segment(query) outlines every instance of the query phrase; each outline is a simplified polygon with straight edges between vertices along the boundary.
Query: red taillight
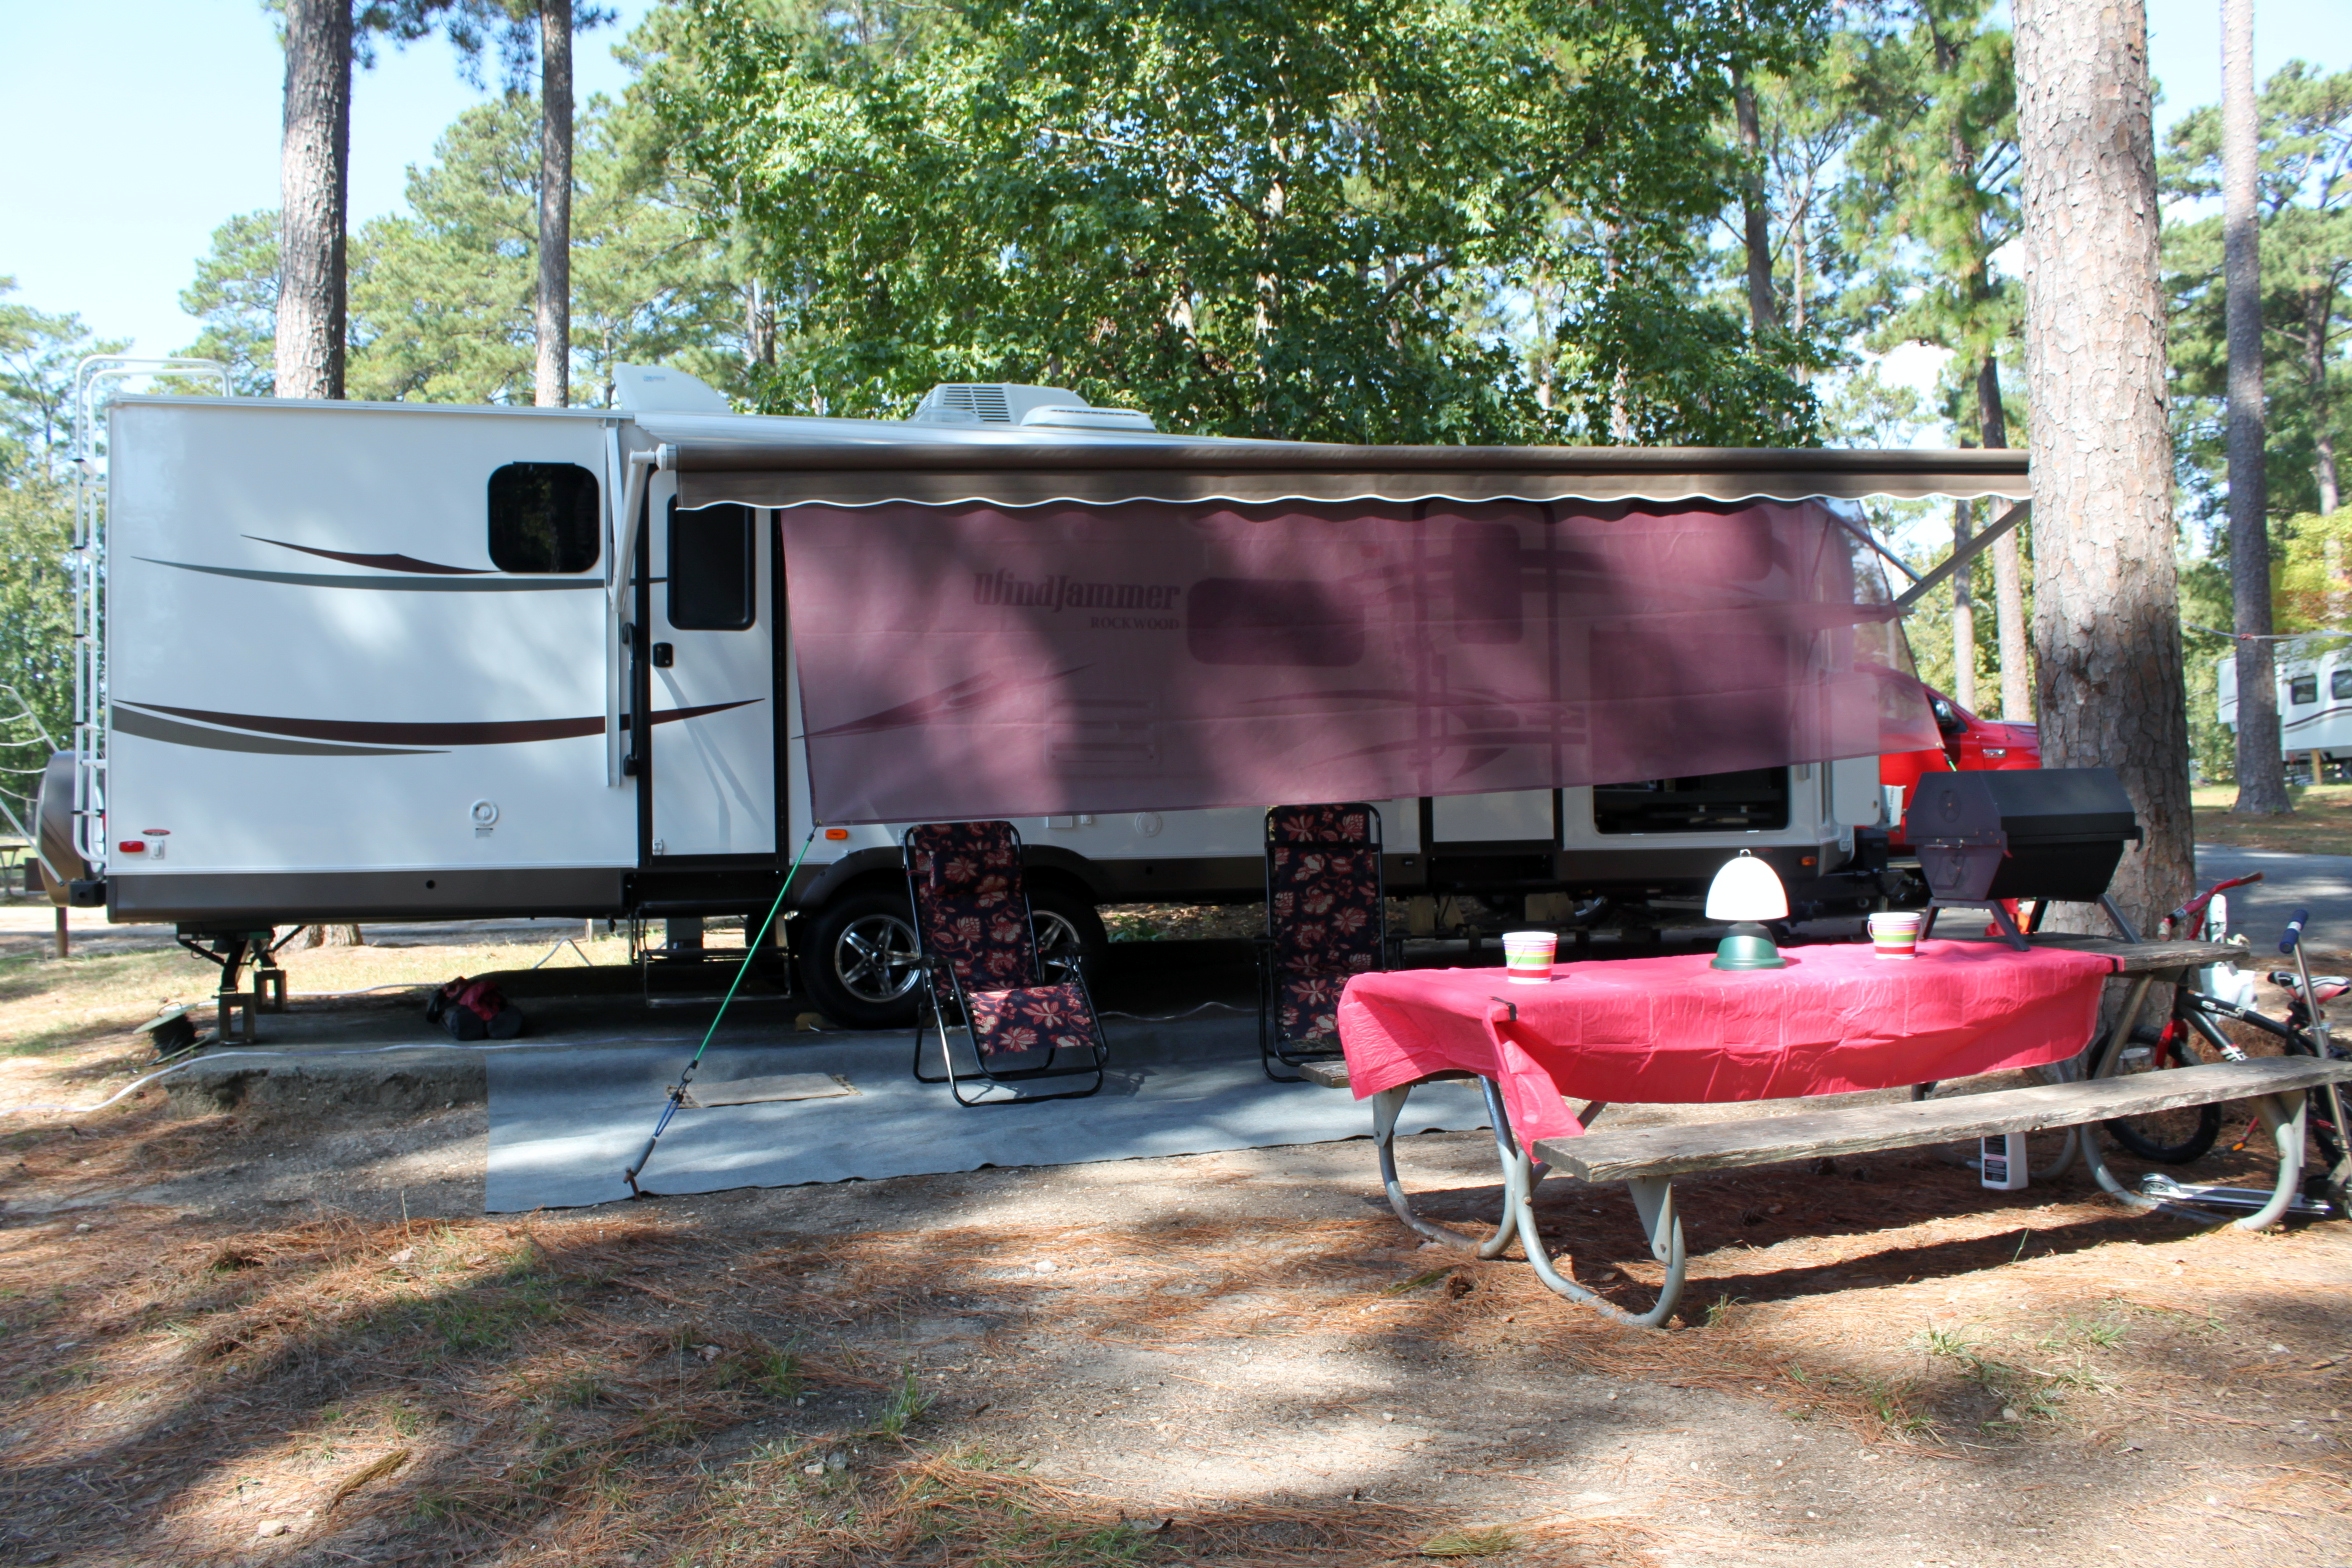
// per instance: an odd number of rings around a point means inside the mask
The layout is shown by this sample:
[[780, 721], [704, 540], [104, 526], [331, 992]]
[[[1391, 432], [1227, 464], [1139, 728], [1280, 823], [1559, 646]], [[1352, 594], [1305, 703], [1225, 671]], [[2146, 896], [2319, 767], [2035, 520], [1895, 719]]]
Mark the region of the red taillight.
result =
[[140, 854], [146, 852], [147, 846], [143, 840], [122, 840], [118, 845], [118, 851], [127, 854]]

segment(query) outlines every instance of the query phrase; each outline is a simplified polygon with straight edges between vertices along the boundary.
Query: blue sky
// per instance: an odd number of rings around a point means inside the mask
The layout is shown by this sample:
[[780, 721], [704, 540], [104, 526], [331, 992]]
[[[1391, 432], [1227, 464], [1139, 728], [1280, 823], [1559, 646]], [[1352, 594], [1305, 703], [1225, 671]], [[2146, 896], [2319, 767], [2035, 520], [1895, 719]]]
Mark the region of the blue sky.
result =
[[[270, 20], [254, 0], [0, 0], [0, 101], [16, 154], [0, 163], [0, 274], [17, 277], [20, 301], [51, 311], [78, 311], [98, 333], [135, 338], [138, 353], [163, 354], [186, 344], [197, 329], [176, 303], [215, 226], [233, 213], [276, 205], [282, 62]], [[406, 168], [429, 158], [437, 134], [479, 94], [462, 83], [448, 47], [436, 40], [386, 52], [355, 85], [352, 225], [399, 206]], [[2217, 0], [2150, 0], [2153, 65], [2166, 97], [2160, 120], [2219, 96]], [[2333, 70], [2352, 65], [2352, 0], [2257, 0], [2257, 67], [2264, 76], [2295, 54]], [[647, 10], [652, 0], [620, 0], [621, 24], [582, 36], [577, 55], [578, 94], [619, 91], [628, 79], [610, 49]]]
[[[18, 301], [46, 310], [79, 312], [96, 333], [135, 338], [138, 353], [163, 354], [186, 345], [199, 329], [176, 305], [215, 227], [234, 213], [276, 205], [283, 61], [271, 18], [252, 0], [0, 0], [0, 110], [16, 153], [0, 163], [0, 274], [18, 278]], [[401, 206], [406, 168], [428, 160], [441, 129], [484, 94], [464, 84], [448, 46], [437, 38], [398, 50], [386, 48], [354, 84], [351, 227]], [[620, 0], [620, 23], [581, 35], [575, 48], [576, 97], [621, 92], [629, 78], [610, 50], [650, 8], [650, 0]]]

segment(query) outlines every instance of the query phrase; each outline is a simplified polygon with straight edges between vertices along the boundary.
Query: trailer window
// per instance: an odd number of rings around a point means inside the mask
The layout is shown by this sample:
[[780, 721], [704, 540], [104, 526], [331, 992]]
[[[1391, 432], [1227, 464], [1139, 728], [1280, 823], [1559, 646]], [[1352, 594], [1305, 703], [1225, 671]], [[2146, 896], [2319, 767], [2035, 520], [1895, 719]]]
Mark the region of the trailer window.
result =
[[511, 573], [576, 573], [590, 570], [599, 560], [599, 492], [597, 479], [587, 468], [567, 463], [511, 463], [494, 471], [488, 485], [489, 555], [497, 569]]
[[2294, 705], [2308, 705], [2318, 702], [2318, 686], [2316, 674], [2293, 677], [2290, 684], [2290, 703]]
[[2332, 699], [2341, 699], [2352, 697], [2352, 667], [2334, 669], [2331, 673], [2330, 694]]
[[724, 504], [681, 511], [673, 498], [669, 509], [668, 620], [677, 629], [732, 630], [749, 628], [754, 620], [755, 528], [753, 510], [742, 505]]
[[1789, 821], [1789, 770], [1784, 767], [1596, 786], [1592, 798], [1593, 823], [1600, 834], [1736, 832], [1786, 828]]

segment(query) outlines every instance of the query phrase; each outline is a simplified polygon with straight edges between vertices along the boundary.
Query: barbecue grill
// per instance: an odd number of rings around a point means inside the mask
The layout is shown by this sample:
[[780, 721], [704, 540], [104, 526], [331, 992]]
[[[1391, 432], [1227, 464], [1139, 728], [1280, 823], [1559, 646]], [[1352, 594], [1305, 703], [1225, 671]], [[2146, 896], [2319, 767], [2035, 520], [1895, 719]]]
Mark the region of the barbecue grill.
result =
[[2038, 903], [2033, 922], [2038, 927], [2042, 908], [2053, 901], [2104, 903], [2125, 844], [2144, 838], [2127, 794], [2111, 768], [1935, 773], [1922, 776], [1914, 791], [1903, 829], [1920, 860], [1931, 897], [1921, 938], [1931, 932], [1937, 909], [1989, 906], [2008, 940], [2021, 949], [2028, 944], [2001, 900], [2030, 899]]

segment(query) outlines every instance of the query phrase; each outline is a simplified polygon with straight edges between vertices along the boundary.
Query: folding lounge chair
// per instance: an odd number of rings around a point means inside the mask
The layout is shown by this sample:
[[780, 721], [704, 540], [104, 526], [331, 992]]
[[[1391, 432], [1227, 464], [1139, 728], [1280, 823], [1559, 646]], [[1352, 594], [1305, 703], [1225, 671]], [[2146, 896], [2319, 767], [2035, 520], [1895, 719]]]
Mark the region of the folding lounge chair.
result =
[[[1083, 976], [1047, 984], [1036, 945], [1032, 911], [1023, 883], [1021, 841], [1009, 821], [918, 825], [907, 830], [902, 844], [925, 983], [918, 997], [913, 1073], [921, 1083], [947, 1083], [960, 1105], [1025, 1103], [1093, 1095], [1102, 1085], [1108, 1050]], [[977, 1072], [959, 1076], [949, 1033], [952, 1015], [970, 1047]], [[921, 1071], [926, 1017], [941, 1050], [943, 1073], [932, 1077]], [[1014, 1087], [1029, 1081], [1091, 1077], [1086, 1087], [1025, 1093]]]
[[1276, 1071], [1340, 1054], [1335, 1011], [1348, 976], [1389, 967], [1379, 812], [1367, 803], [1276, 805], [1265, 817], [1267, 930], [1260, 942], [1260, 1039], [1263, 1070], [1276, 1081], [1296, 1081], [1296, 1075]]

